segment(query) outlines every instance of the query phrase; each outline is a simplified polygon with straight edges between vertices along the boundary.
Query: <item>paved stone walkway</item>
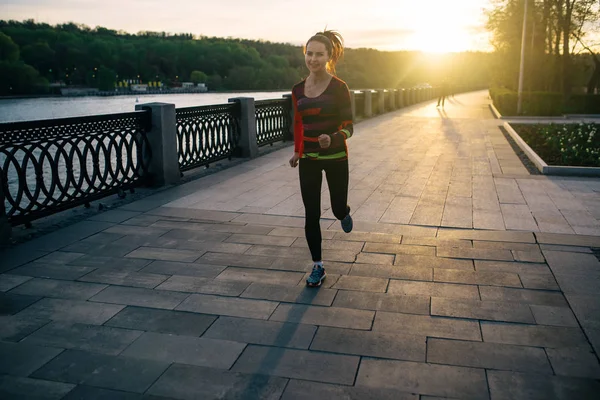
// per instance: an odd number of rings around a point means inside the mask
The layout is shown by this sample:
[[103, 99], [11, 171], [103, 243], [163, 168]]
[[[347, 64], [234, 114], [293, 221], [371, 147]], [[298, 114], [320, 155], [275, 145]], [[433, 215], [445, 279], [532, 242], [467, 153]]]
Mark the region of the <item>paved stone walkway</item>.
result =
[[600, 260], [600, 180], [529, 175], [491, 117], [484, 92], [456, 96], [440, 111], [430, 102], [359, 123], [350, 144], [351, 170], [350, 202], [355, 215], [355, 232], [344, 234], [328, 209], [327, 191], [323, 192], [324, 257], [329, 276], [321, 289], [305, 288], [304, 280], [310, 270], [309, 253], [304, 240], [302, 210], [296, 171], [285, 166], [291, 150], [285, 149], [96, 216], [0, 254], [0, 399], [305, 399], [597, 399], [600, 392]]

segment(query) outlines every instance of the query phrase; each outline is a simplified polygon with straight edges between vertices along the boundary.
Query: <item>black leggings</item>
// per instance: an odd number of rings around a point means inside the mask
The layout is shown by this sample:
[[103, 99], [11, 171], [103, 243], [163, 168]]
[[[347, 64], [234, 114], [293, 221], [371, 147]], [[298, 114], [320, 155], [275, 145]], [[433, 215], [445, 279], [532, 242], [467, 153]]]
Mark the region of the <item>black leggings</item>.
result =
[[333, 213], [337, 219], [341, 220], [350, 212], [347, 203], [349, 177], [348, 160], [339, 161], [337, 160], [321, 160], [299, 159], [299, 173], [301, 192], [303, 201], [305, 208], [305, 232], [306, 238], [311, 254], [313, 261], [321, 261], [321, 245], [322, 239], [320, 226], [322, 171], [325, 171], [327, 181], [330, 193], [331, 204]]

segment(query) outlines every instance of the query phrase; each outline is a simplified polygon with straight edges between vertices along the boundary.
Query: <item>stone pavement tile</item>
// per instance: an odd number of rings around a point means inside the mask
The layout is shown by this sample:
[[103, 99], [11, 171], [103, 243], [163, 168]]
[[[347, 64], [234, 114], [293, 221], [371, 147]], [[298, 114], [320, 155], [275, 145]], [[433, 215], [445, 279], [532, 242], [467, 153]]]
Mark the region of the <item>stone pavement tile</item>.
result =
[[147, 393], [153, 395], [186, 400], [209, 399], [246, 399], [279, 400], [289, 380], [283, 378], [265, 375], [253, 374], [245, 374], [204, 367], [189, 365], [173, 364], [150, 388]]
[[542, 233], [536, 232], [535, 235], [538, 243], [542, 244], [565, 245], [572, 246], [595, 247], [600, 247], [600, 237], [596, 236], [572, 235], [564, 234]]
[[200, 263], [214, 264], [228, 266], [249, 267], [262, 268], [269, 268], [277, 258], [274, 256], [254, 256], [247, 254], [241, 255], [233, 254], [206, 252], [198, 261]]
[[123, 235], [134, 236], [155, 237], [159, 237], [163, 235], [169, 231], [169, 229], [158, 228], [154, 227], [141, 227], [126, 225], [115, 225], [103, 231], [105, 233], [109, 233]]
[[182, 311], [188, 311], [198, 313], [260, 319], [268, 320], [279, 303], [270, 301], [236, 298], [197, 294], [192, 294], [175, 309]]
[[225, 340], [204, 338], [147, 332], [143, 334], [122, 352], [123, 356], [154, 360], [169, 363], [179, 363], [225, 369], [229, 369], [238, 358], [238, 357], [247, 344]]
[[373, 264], [392, 265], [396, 256], [387, 254], [365, 253], [359, 253], [356, 257], [355, 262], [365, 264]]
[[111, 222], [116, 223], [120, 223], [131, 218], [133, 218], [140, 215], [140, 212], [131, 211], [115, 209], [113, 210], [109, 210], [98, 214], [88, 218], [88, 220], [97, 221]]
[[317, 329], [316, 326], [302, 324], [284, 323], [242, 318], [224, 317], [222, 316], [213, 324], [203, 336], [205, 338], [212, 338], [238, 342], [291, 348], [308, 349], [311, 342]]
[[109, 254], [115, 257], [122, 257], [134, 250], [142, 245], [141, 240], [130, 240], [131, 237], [126, 237], [117, 242], [109, 243], [83, 242], [83, 241], [74, 243], [64, 248], [62, 250], [82, 253], [91, 256], [101, 256]]
[[[453, 227], [472, 228], [473, 226], [473, 209], [468, 198], [451, 198], [449, 197], [446, 202], [441, 223], [441, 226]], [[452, 204], [457, 202], [457, 200], [462, 200], [461, 204]], [[452, 203], [448, 201], [452, 199]]]
[[22, 377], [0, 376], [0, 398], [7, 400], [36, 399], [37, 400], [60, 400], [73, 389], [75, 385], [48, 381]]
[[124, 306], [118, 305], [97, 303], [78, 300], [44, 298], [19, 313], [22, 318], [35, 318], [69, 322], [101, 325], [121, 310]]
[[35, 345], [66, 348], [67, 349], [77, 349], [99, 353], [113, 355], [117, 355], [131, 343], [140, 336], [143, 332], [134, 330], [114, 328], [103, 326], [80, 324], [76, 324], [59, 321], [53, 322], [43, 327], [24, 339], [21, 343], [27, 343]]
[[513, 261], [513, 256], [509, 250], [501, 249], [489, 249], [467, 248], [458, 248], [438, 247], [436, 253], [438, 257], [471, 259], [488, 260]]
[[9, 292], [11, 293], [34, 296], [51, 297], [66, 299], [85, 300], [93, 296], [108, 286], [106, 285], [91, 283], [76, 282], [48, 279], [35, 278], [28, 281]]
[[505, 230], [505, 225], [503, 216], [500, 210], [489, 210], [473, 209], [473, 229], [500, 230]]
[[570, 348], [550, 349], [545, 350], [556, 375], [595, 379], [600, 379], [600, 365], [596, 356], [591, 350], [578, 348]]
[[532, 251], [528, 251], [512, 250], [513, 257], [517, 261], [535, 263], [543, 263], [545, 260], [540, 250]]
[[466, 299], [452, 299], [436, 297], [431, 297], [431, 316], [438, 316], [484, 320], [529, 323], [535, 323], [535, 320], [530, 310], [528, 305], [501, 302], [485, 301]]
[[[200, 222], [191, 220], [186, 218], [180, 219], [167, 218], [159, 216], [145, 215], [145, 220], [139, 222], [151, 222], [149, 226], [171, 230], [203, 231], [211, 232], [232, 233], [237, 232], [238, 229], [246, 225], [235, 225], [223, 224], [213, 221], [206, 221]], [[267, 234], [274, 228], [270, 227], [263, 227], [263, 231], [259, 233]], [[228, 229], [232, 230], [229, 232], [226, 230]]]
[[10, 274], [0, 274], [0, 292], [6, 292], [18, 286], [33, 278], [29, 276], [16, 275]]
[[573, 231], [577, 234], [580, 235], [585, 235], [600, 236], [600, 227], [594, 226], [593, 227], [587, 226], [572, 226]]
[[56, 251], [51, 253], [36, 260], [38, 262], [49, 264], [55, 264], [62, 265], [70, 263], [85, 255], [81, 253], [58, 251]]
[[392, 389], [385, 389], [337, 385], [319, 383], [292, 379], [287, 386], [281, 400], [309, 400], [320, 399], [343, 400], [419, 400], [419, 396], [416, 394], [404, 392]]
[[397, 254], [394, 265], [409, 267], [419, 267], [438, 268], [459, 269], [473, 271], [474, 269], [472, 260], [462, 259], [457, 259], [415, 255], [407, 255]]
[[559, 291], [560, 289], [553, 275], [549, 274], [525, 274], [521, 273], [519, 276], [521, 280], [523, 287], [529, 289], [533, 289], [552, 290]]
[[470, 320], [440, 317], [434, 317], [427, 315], [418, 315], [394, 313], [377, 311], [372, 331], [393, 332], [401, 332], [405, 334], [456, 339], [481, 341], [481, 334], [478, 322]]
[[258, 283], [255, 282], [250, 284], [243, 292], [240, 296], [246, 298], [268, 300], [280, 302], [307, 304], [326, 306], [331, 306], [333, 301], [336, 296], [337, 290], [322, 288], [313, 288], [305, 286], [290, 287], [278, 285]]
[[485, 249], [498, 249], [515, 250], [532, 252], [535, 251], [539, 251], [540, 249], [537, 244], [528, 243], [510, 242], [494, 241], [490, 241], [474, 240], [472, 248]]
[[407, 280], [401, 280], [391, 279], [388, 289], [388, 293], [400, 295], [421, 296], [459, 298], [463, 298], [479, 300], [480, 296], [477, 286], [473, 285], [456, 284], [450, 283], [428, 282], [419, 282]]
[[[174, 239], [163, 236], [162, 237], [156, 238], [146, 241], [142, 244], [145, 247], [141, 247], [137, 250], [151, 248], [153, 252], [157, 249], [166, 249], [173, 250], [173, 254], [177, 254], [176, 251], [189, 251], [203, 254], [208, 251], [222, 253], [243, 254], [253, 246], [247, 244], [201, 241], [197, 241], [182, 239]], [[187, 260], [180, 260], [185, 262]]]
[[277, 236], [271, 235], [261, 235], [239, 234], [234, 234], [225, 240], [226, 242], [248, 244], [254, 244], [275, 246], [279, 246], [288, 247], [292, 245], [296, 239], [292, 237]]
[[362, 331], [351, 329], [343, 329], [323, 327], [319, 327], [316, 335], [310, 347], [311, 350], [319, 350], [328, 352], [366, 356], [412, 361], [418, 361], [425, 362], [426, 352], [426, 337], [423, 335], [408, 335], [401, 333], [390, 333], [384, 332]]
[[98, 269], [78, 279], [79, 281], [88, 282], [94, 282], [115, 285], [148, 288], [153, 288], [165, 281], [168, 277], [168, 275], [163, 275], [131, 271], [122, 271], [107, 269]]
[[216, 277], [215, 280], [232, 280], [253, 282], [268, 283], [282, 285], [293, 286], [297, 285], [304, 276], [303, 272], [280, 271], [263, 269], [259, 269], [239, 267], [228, 267]]
[[401, 243], [405, 245], [429, 246], [440, 247], [464, 247], [469, 248], [473, 247], [472, 241], [468, 240], [456, 239], [442, 239], [427, 237], [415, 237], [403, 236]]
[[[2, 258], [2, 263], [0, 266], [0, 272], [8, 271], [42, 257], [49, 253], [46, 251], [41, 251], [35, 250], [30, 247], [26, 247], [22, 245], [11, 249], [2, 251], [0, 255]], [[11, 273], [15, 273], [12, 270]]]
[[552, 375], [553, 371], [543, 349], [535, 347], [530, 347], [493, 343], [427, 338], [427, 362], [431, 363], [500, 370], [504, 370], [548, 374]]
[[158, 290], [177, 291], [181, 292], [196, 293], [231, 296], [238, 296], [248, 287], [249, 282], [243, 281], [223, 280], [211, 279], [198, 277], [182, 276], [173, 276], [154, 289]]
[[584, 295], [566, 294], [566, 296], [573, 311], [583, 326], [596, 329], [600, 329], [600, 301], [599, 303], [597, 294]]
[[13, 315], [17, 313], [38, 301], [42, 297], [37, 297], [31, 296], [0, 292], [0, 315]]
[[529, 232], [501, 231], [472, 230], [440, 228], [437, 235], [438, 239], [465, 239], [470, 240], [493, 241], [515, 242], [522, 243], [536, 243], [536, 238], [533, 233]]
[[572, 327], [560, 327], [540, 325], [528, 325], [493, 322], [487, 322], [481, 321], [481, 329], [484, 342], [502, 343], [529, 346], [556, 348], [565, 347], [576, 347], [589, 348], [589, 345], [581, 329]]
[[584, 275], [587, 277], [600, 277], [600, 261], [592, 254], [549, 251], [544, 251], [544, 254], [547, 260], [549, 266], [552, 270], [554, 274], [561, 274]]
[[430, 246], [424, 246], [401, 244], [383, 243], [379, 243], [367, 242], [364, 247], [363, 252], [371, 253], [398, 254], [409, 254], [418, 255], [435, 256], [435, 248]]
[[103, 244], [112, 243], [124, 237], [124, 235], [101, 232], [99, 232], [75, 243]]
[[0, 342], [0, 374], [6, 374], [16, 376], [27, 376], [55, 357], [63, 351], [62, 349], [38, 346], [25, 343], [16, 343]]
[[539, 228], [528, 205], [506, 204], [500, 204], [502, 213], [505, 223], [506, 229], [511, 230], [521, 230], [533, 232], [539, 231]]
[[81, 266], [99, 268], [109, 268], [113, 269], [137, 271], [149, 264], [150, 264], [151, 260], [108, 256], [94, 256], [86, 255], [76, 260], [75, 266]]
[[[331, 240], [324, 239], [322, 242], [322, 250], [340, 250], [353, 252], [358, 253], [362, 250], [364, 246], [364, 242], [353, 241], [339, 240]], [[293, 247], [309, 248], [305, 238], [296, 238], [292, 246]]]
[[187, 263], [164, 261], [157, 260], [148, 265], [138, 272], [144, 273], [170, 275], [191, 276], [195, 277], [214, 278], [226, 268], [224, 265], [201, 264], [195, 263]]
[[540, 325], [564, 326], [571, 327], [579, 327], [579, 324], [570, 308], [565, 307], [561, 307], [537, 305], [530, 305], [530, 308], [534, 316], [536, 323]]
[[552, 251], [569, 252], [588, 253], [592, 253], [591, 247], [573, 246], [562, 245], [544, 244], [540, 244], [540, 249], [543, 251]]
[[[222, 242], [231, 237], [236, 236], [226, 232], [217, 232], [210, 230], [200, 230], [178, 229], [174, 229], [161, 236], [161, 238], [176, 239], [181, 239], [189, 241], [208, 242]], [[263, 237], [256, 235], [244, 235], [242, 236]], [[249, 243], [247, 242], [239, 242], [235, 241], [238, 243]]]
[[569, 378], [543, 375], [504, 371], [494, 371], [492, 370], [487, 373], [491, 397], [495, 400], [570, 400], [574, 399], [589, 400], [596, 399], [600, 389], [600, 385], [597, 381], [586, 379]]
[[479, 289], [482, 300], [493, 301], [513, 302], [539, 305], [543, 305], [565, 307], [569, 307], [562, 293], [553, 291], [535, 290], [487, 286], [480, 286]]
[[173, 309], [189, 296], [185, 293], [178, 293], [141, 288], [122, 287], [114, 286], [109, 287], [88, 301], [97, 302], [156, 308]]
[[342, 275], [332, 287], [333, 289], [350, 290], [358, 291], [379, 292], [386, 292], [388, 285], [389, 279], [380, 278], [372, 277], [354, 276]]
[[600, 275], [594, 276], [588, 276], [580, 274], [561, 274], [555, 273], [555, 278], [561, 289], [566, 294], [586, 295], [591, 295], [600, 293]]
[[[287, 258], [278, 258], [268, 267], [269, 269], [280, 270], [293, 271], [308, 272], [312, 270], [312, 266], [313, 264], [310, 258], [293, 259]], [[352, 267], [352, 263], [347, 263], [331, 261], [326, 261], [326, 268], [329, 274], [331, 273], [347, 275]]]
[[302, 350], [289, 349], [248, 345], [231, 370], [237, 372], [252, 374], [266, 374], [289, 378], [303, 379], [321, 382], [351, 385], [354, 381], [360, 358], [355, 356], [332, 354]]
[[325, 326], [344, 328], [368, 330], [371, 329], [373, 318], [376, 312], [364, 310], [359, 310], [336, 307], [326, 307], [292, 304], [280, 304], [272, 315], [269, 320], [274, 321], [298, 323]]
[[153, 260], [175, 261], [184, 262], [194, 262], [206, 252], [203, 250], [197, 251], [165, 248], [149, 247], [141, 247], [127, 254], [126, 257], [133, 258], [137, 258]]
[[49, 252], [57, 250], [78, 241], [102, 231], [113, 226], [113, 223], [94, 221], [81, 221], [32, 240], [20, 246], [23, 249], [27, 249], [27, 251], [45, 251]]
[[18, 342], [22, 339], [40, 328], [51, 321], [47, 319], [21, 317], [20, 315], [7, 315], [5, 316], [0, 316], [0, 340], [12, 342]]
[[357, 276], [368, 276], [386, 278], [390, 278], [414, 280], [431, 281], [433, 278], [433, 272], [432, 268], [421, 267], [384, 265], [364, 264], [354, 263], [348, 275]]
[[215, 321], [217, 317], [212, 315], [207, 315], [169, 310], [154, 309], [128, 306], [122, 310], [103, 325], [119, 328], [133, 329], [161, 333], [170, 333], [178, 335], [197, 336], [201, 336], [211, 324]]
[[[148, 396], [144, 396], [141, 394], [132, 392], [128, 392], [105, 389], [84, 385], [77, 385], [74, 389], [67, 394], [62, 400], [151, 400]], [[160, 400], [162, 399], [156, 398], [154, 400]]]
[[475, 260], [475, 270], [479, 272], [497, 272], [517, 274], [541, 274], [552, 275], [551, 271], [546, 264], [538, 263], [509, 262], [497, 261], [487, 261]]
[[482, 399], [489, 399], [485, 370], [480, 369], [403, 361], [381, 360], [364, 358], [361, 362], [356, 381], [356, 387], [393, 388], [413, 393], [442, 396], [457, 398]]
[[168, 368], [169, 363], [118, 356], [109, 356], [71, 350], [67, 350], [37, 371], [32, 377], [69, 383], [81, 384], [110, 389], [141, 393], [148, 389], [153, 382]]
[[518, 274], [499, 272], [477, 271], [469, 271], [446, 269], [440, 269], [434, 268], [434, 275], [433, 280], [436, 282], [443, 282], [467, 284], [496, 286], [517, 287], [522, 287]]
[[61, 265], [45, 264], [33, 262], [11, 270], [11, 274], [23, 276], [69, 280], [74, 280], [94, 270], [94, 267], [78, 266]]
[[[333, 239], [337, 240], [350, 241], [364, 242], [375, 243], [394, 243], [398, 244], [403, 239], [401, 235], [395, 235], [379, 233], [355, 232], [347, 233], [343, 232], [339, 232], [334, 234]], [[304, 238], [304, 230], [301, 230], [301, 234], [300, 238]]]
[[384, 293], [376, 293], [349, 291], [339, 291], [333, 304], [334, 306], [338, 307], [379, 311], [397, 312], [401, 313], [429, 315], [430, 305], [430, 298], [427, 296], [414, 296], [400, 295], [400, 296]]

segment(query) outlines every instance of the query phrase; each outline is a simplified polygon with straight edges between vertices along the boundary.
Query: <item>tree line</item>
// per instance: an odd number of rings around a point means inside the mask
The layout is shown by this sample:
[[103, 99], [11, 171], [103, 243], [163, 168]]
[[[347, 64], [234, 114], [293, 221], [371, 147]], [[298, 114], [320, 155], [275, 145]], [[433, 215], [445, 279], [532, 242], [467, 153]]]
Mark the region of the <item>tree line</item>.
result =
[[[0, 21], [0, 95], [43, 93], [48, 91], [49, 83], [62, 83], [68, 85], [94, 87], [104, 90], [113, 90], [118, 81], [161, 82], [167, 86], [186, 81], [203, 82], [212, 90], [266, 90], [289, 89], [307, 74], [301, 46], [263, 41], [209, 37], [199, 37], [189, 34], [170, 34], [163, 32], [142, 32], [134, 34], [99, 27], [93, 28], [74, 23], [52, 25], [27, 21]], [[489, 82], [490, 53], [470, 52], [431, 56], [409, 51], [388, 52], [361, 48], [346, 50], [346, 55], [337, 67], [338, 74], [352, 89], [406, 87], [423, 83], [437, 84], [443, 80], [452, 80], [458, 84], [484, 87]]]

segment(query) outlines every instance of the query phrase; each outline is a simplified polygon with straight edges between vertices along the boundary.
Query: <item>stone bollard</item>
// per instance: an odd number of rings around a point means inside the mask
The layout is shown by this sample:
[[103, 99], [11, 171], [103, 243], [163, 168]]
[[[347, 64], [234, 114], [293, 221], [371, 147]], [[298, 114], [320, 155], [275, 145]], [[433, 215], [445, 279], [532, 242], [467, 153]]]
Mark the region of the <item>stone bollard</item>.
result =
[[396, 109], [396, 104], [397, 90], [395, 89], [390, 89], [390, 111], [392, 111]]
[[352, 120], [355, 121], [356, 119], [356, 109], [355, 96], [355, 92], [351, 90], [349, 91], [351, 104], [352, 114]]
[[239, 103], [241, 108], [240, 129], [240, 137], [238, 146], [240, 147], [241, 157], [246, 158], [254, 158], [258, 156], [257, 132], [256, 127], [256, 119], [254, 98], [248, 97], [237, 97], [228, 99], [229, 102], [235, 102]]
[[379, 91], [378, 89], [378, 114], [383, 114], [386, 112], [385, 105], [385, 91], [384, 89], [380, 89]]
[[294, 105], [292, 101], [292, 95], [290, 94], [285, 94], [281, 97], [288, 99], [289, 99], [290, 105], [290, 111], [289, 115], [290, 121], [289, 128], [288, 137], [283, 140], [289, 140], [293, 141], [294, 139], [294, 122], [295, 116]]
[[401, 89], [398, 89], [398, 94], [397, 99], [398, 99], [397, 103], [397, 107], [400, 108], [404, 107], [405, 106], [404, 99], [405, 90], [403, 88], [399, 88]]
[[364, 96], [364, 117], [367, 118], [371, 117], [373, 115], [372, 110], [372, 91], [370, 90], [365, 90], [364, 92], [363, 90]]
[[137, 104], [135, 110], [151, 110], [151, 128], [147, 135], [152, 154], [149, 170], [152, 186], [160, 186], [174, 184], [180, 181], [180, 173], [177, 147], [176, 116], [174, 104], [162, 103], [156, 103]]
[[4, 186], [4, 182], [1, 174], [0, 175], [0, 244], [8, 244], [11, 236], [11, 226], [9, 222], [6, 214], [4, 190], [5, 190]]

